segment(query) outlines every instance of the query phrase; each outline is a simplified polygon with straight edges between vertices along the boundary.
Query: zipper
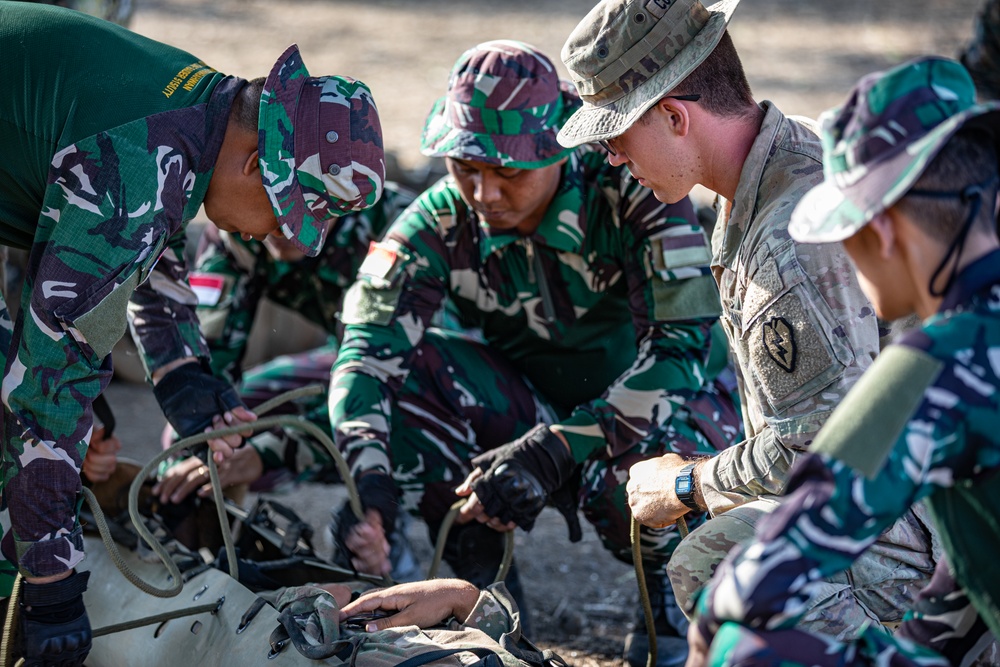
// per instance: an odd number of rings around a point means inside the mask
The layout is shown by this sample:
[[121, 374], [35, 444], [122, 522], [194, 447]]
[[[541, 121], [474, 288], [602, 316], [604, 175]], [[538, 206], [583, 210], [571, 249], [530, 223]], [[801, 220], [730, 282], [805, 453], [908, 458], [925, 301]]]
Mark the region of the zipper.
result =
[[546, 279], [540, 255], [536, 254], [534, 248], [534, 244], [530, 238], [525, 238], [524, 241], [528, 264], [528, 275], [529, 281], [533, 284], [537, 283], [542, 301], [543, 311], [546, 323], [550, 324], [555, 321], [555, 308], [550, 289]]

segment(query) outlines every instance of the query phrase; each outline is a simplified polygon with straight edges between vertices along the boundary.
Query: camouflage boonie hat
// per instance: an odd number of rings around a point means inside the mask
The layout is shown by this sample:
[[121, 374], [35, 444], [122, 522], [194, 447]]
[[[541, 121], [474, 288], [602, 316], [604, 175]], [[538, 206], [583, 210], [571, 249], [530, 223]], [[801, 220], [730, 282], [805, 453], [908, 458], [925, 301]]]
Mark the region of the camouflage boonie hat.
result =
[[844, 105], [824, 112], [820, 117], [825, 180], [802, 197], [793, 213], [788, 232], [797, 241], [814, 243], [837, 242], [849, 237], [906, 194], [940, 150], [956, 132], [965, 127], [979, 126], [991, 132], [999, 155], [1000, 103], [976, 104], [974, 85], [968, 72], [956, 61], [940, 57], [926, 57], [908, 62], [892, 69], [867, 75], [856, 84]]
[[425, 123], [421, 139], [421, 153], [431, 157], [448, 157], [478, 161], [501, 166], [528, 169], [539, 168], [555, 163], [572, 152], [557, 143], [556, 132], [580, 103], [569, 83], [560, 80], [552, 61], [529, 44], [508, 40], [497, 40], [482, 43], [466, 51], [458, 60], [450, 73], [447, 94], [436, 102]]
[[707, 8], [698, 0], [603, 0], [578, 24], [565, 43], [561, 55], [584, 104], [559, 131], [558, 140], [563, 146], [574, 146], [620, 136], [647, 110], [685, 79], [715, 49], [722, 37], [739, 0], [724, 0]]
[[385, 161], [379, 117], [370, 91], [364, 83], [342, 76], [310, 77], [296, 45], [291, 45], [278, 59], [266, 80], [260, 100], [258, 149], [263, 183], [282, 231], [298, 248], [310, 256], [318, 255], [323, 245], [328, 219], [370, 207], [381, 197], [385, 176]]

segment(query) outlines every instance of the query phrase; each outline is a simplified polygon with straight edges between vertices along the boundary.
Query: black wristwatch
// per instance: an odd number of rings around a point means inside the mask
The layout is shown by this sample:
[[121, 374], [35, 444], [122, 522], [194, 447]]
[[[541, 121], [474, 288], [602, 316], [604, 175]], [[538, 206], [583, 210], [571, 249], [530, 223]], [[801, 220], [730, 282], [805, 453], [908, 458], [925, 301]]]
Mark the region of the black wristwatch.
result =
[[697, 505], [694, 498], [695, 494], [693, 472], [697, 462], [692, 462], [683, 467], [675, 478], [675, 493], [678, 499], [687, 507], [695, 512], [705, 511]]

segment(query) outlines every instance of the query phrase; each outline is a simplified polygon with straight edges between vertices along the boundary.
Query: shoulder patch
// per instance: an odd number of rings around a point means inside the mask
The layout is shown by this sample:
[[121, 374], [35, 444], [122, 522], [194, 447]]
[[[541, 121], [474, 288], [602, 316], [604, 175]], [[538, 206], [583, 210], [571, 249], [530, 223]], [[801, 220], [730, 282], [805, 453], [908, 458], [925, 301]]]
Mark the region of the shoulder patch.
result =
[[410, 256], [394, 243], [372, 241], [369, 246], [368, 254], [360, 266], [358, 273], [359, 277], [365, 277], [375, 288], [385, 288], [390, 286], [400, 271], [402, 266]]
[[711, 261], [711, 252], [703, 228], [699, 225], [680, 225], [666, 229], [650, 239], [653, 255], [653, 268], [662, 274], [665, 279], [676, 279], [689, 278], [708, 274]]
[[219, 304], [224, 291], [226, 280], [225, 276], [219, 274], [196, 272], [192, 272], [189, 276], [189, 284], [197, 297], [199, 306], [215, 306]]
[[793, 328], [784, 317], [774, 317], [762, 324], [762, 343], [768, 355], [781, 369], [788, 373], [794, 372], [796, 364], [797, 351]]

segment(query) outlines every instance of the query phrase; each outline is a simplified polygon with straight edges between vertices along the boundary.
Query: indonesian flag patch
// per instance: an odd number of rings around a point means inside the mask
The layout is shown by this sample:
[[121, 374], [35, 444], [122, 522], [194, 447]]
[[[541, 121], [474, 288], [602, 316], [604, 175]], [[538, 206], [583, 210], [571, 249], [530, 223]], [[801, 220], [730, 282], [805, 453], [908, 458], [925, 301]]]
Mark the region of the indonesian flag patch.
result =
[[225, 276], [219, 274], [205, 273], [191, 273], [189, 277], [189, 284], [196, 295], [200, 306], [214, 306], [218, 305], [222, 297], [225, 284]]

